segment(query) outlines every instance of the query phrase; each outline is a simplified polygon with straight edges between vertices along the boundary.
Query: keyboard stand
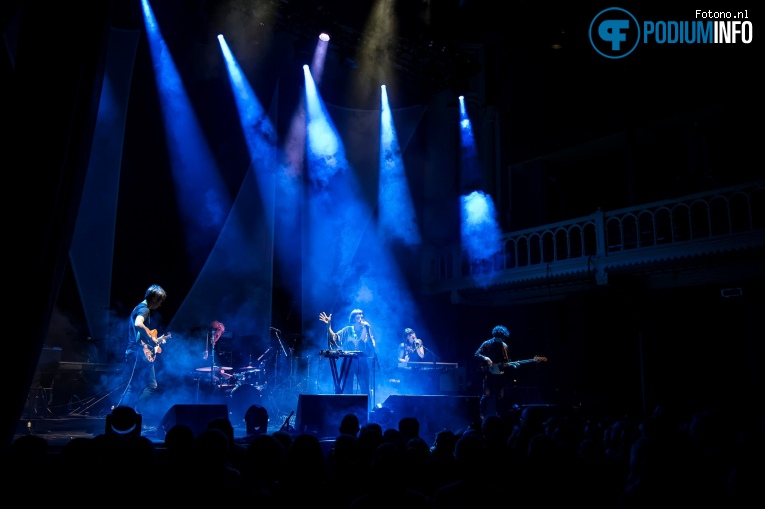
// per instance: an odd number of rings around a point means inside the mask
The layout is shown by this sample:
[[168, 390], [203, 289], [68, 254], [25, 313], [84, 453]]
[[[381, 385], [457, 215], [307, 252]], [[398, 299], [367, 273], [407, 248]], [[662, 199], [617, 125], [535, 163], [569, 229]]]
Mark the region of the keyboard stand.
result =
[[342, 357], [340, 371], [338, 374], [338, 369], [336, 364], [337, 358], [333, 357], [329, 358], [334, 385], [334, 394], [343, 394], [344, 389], [350, 372], [352, 357]]

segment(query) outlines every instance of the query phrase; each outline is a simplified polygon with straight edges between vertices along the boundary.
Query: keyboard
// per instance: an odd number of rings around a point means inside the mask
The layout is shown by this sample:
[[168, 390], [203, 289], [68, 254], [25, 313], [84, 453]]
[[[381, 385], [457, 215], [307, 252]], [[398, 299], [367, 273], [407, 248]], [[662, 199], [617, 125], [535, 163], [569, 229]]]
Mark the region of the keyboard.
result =
[[51, 371], [79, 371], [106, 372], [116, 373], [124, 366], [120, 364], [100, 363], [78, 362], [58, 361], [56, 364], [51, 366]]
[[320, 356], [328, 358], [353, 357], [360, 357], [365, 356], [363, 351], [355, 351], [333, 350], [321, 350], [319, 354]]

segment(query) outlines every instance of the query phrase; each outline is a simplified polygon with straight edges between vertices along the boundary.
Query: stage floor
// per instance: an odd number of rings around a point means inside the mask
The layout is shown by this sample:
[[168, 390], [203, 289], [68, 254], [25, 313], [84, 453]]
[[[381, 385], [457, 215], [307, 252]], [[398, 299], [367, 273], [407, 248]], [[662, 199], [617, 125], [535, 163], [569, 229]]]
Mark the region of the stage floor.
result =
[[[54, 417], [42, 419], [38, 418], [23, 418], [19, 421], [14, 439], [26, 434], [33, 434], [45, 438], [53, 449], [58, 449], [74, 438], [82, 437], [87, 438], [92, 438], [97, 435], [102, 434], [105, 430], [105, 417], [98, 417], [71, 415], [63, 417]], [[143, 434], [157, 444], [164, 444], [164, 437], [161, 432], [151, 431]], [[234, 427], [235, 437], [239, 438], [246, 435], [246, 430], [243, 425]], [[269, 426], [268, 433], [278, 430], [282, 426], [275, 423]]]

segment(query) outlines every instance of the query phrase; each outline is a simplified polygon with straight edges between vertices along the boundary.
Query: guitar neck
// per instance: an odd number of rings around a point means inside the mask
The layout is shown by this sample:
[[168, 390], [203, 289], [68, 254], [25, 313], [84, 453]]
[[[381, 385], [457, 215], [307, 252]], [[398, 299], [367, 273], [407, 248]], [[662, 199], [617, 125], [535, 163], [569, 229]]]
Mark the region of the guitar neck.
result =
[[547, 358], [546, 357], [536, 356], [536, 357], [529, 359], [519, 360], [517, 361], [513, 361], [507, 364], [517, 364], [517, 365], [529, 363], [537, 363], [546, 362]]

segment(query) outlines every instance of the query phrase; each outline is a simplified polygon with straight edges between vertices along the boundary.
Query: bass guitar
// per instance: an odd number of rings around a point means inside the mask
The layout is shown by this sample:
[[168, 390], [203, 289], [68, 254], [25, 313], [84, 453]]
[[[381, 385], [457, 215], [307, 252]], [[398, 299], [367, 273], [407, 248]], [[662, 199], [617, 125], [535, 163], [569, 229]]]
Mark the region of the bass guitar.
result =
[[520, 367], [521, 364], [546, 362], [548, 358], [540, 356], [535, 356], [534, 358], [507, 362], [505, 363], [493, 363], [489, 367], [485, 362], [480, 365], [480, 370], [486, 374], [493, 374], [495, 375], [504, 373], [506, 369], [511, 367], [516, 369]]
[[164, 334], [161, 336], [157, 337], [158, 333], [156, 329], [151, 329], [148, 334], [154, 343], [151, 346], [144, 341], [141, 341], [145, 357], [148, 362], [154, 362], [158, 354], [162, 352], [161, 345], [166, 343], [166, 339], [171, 337], [171, 333]]

